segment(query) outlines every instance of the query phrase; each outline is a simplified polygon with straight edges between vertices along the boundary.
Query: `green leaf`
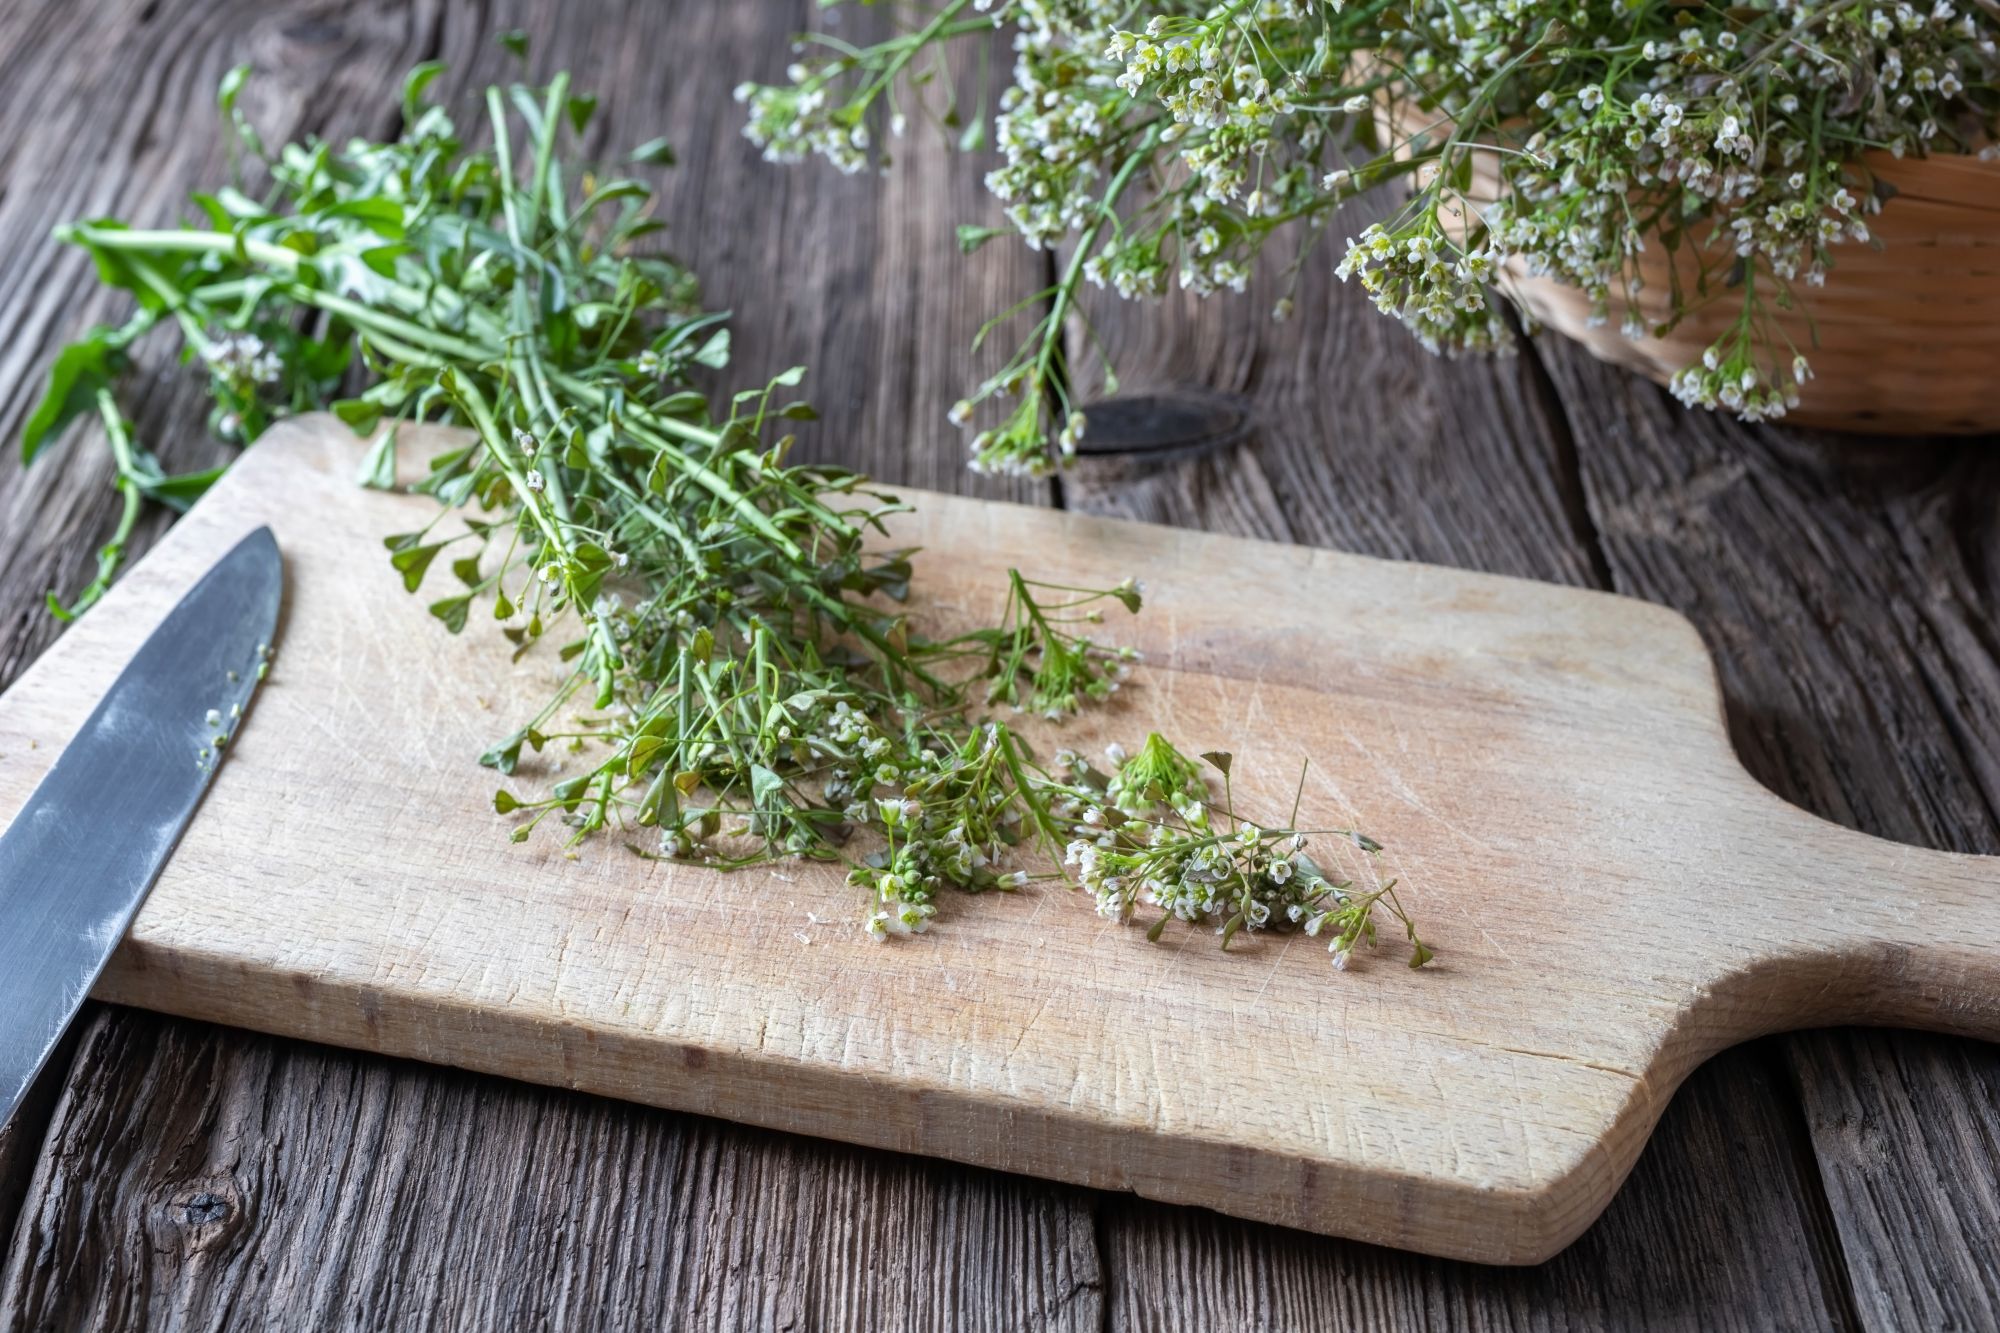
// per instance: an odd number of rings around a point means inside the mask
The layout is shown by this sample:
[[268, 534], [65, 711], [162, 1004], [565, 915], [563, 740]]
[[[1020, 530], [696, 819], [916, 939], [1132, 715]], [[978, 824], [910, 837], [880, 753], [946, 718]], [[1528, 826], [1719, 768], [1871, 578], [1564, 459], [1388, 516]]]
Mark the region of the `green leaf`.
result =
[[440, 542], [408, 548], [397, 552], [391, 556], [391, 564], [403, 577], [403, 582], [407, 591], [414, 593], [420, 586], [427, 570], [444, 544]]
[[678, 417], [697, 417], [705, 413], [707, 408], [707, 397], [701, 393], [689, 390], [675, 393], [655, 406], [653, 410], [663, 415]]
[[586, 93], [568, 97], [566, 105], [567, 115], [575, 131], [580, 134], [584, 131], [598, 106], [598, 98], [593, 94]]
[[730, 331], [725, 327], [716, 330], [694, 355], [693, 359], [697, 364], [716, 369], [724, 368], [729, 364], [731, 344]]
[[632, 743], [626, 766], [627, 776], [636, 777], [650, 767], [653, 760], [664, 744], [663, 738], [653, 735], [640, 735]]
[[360, 252], [359, 258], [369, 269], [382, 277], [394, 280], [398, 275], [396, 260], [402, 255], [414, 253], [414, 247], [405, 244], [398, 243], [369, 248]]
[[253, 71], [253, 67], [246, 62], [235, 66], [226, 72], [218, 85], [217, 104], [225, 119], [233, 117], [237, 100]]
[[502, 773], [511, 775], [517, 767], [523, 742], [527, 739], [527, 731], [519, 731], [480, 755], [479, 764], [496, 769]]
[[649, 165], [670, 166], [676, 165], [677, 159], [676, 153], [668, 140], [662, 137], [650, 140], [640, 145], [632, 151], [631, 160], [636, 163]]
[[433, 60], [420, 63], [411, 69], [405, 77], [402, 95], [403, 118], [407, 122], [415, 122], [422, 108], [422, 99], [427, 87], [445, 70], [443, 62]]
[[995, 237], [1007, 234], [1005, 229], [966, 224], [960, 224], [957, 229], [957, 243], [962, 254], [971, 255]]
[[378, 435], [363, 458], [357, 474], [357, 483], [367, 489], [388, 490], [395, 488], [398, 423], [393, 422]]
[[24, 464], [32, 461], [43, 444], [60, 432], [72, 419], [95, 408], [98, 391], [109, 388], [126, 364], [120, 330], [100, 325], [88, 330], [83, 337], [61, 349], [51, 367], [45, 392], [23, 429], [21, 447]]
[[399, 240], [406, 234], [403, 206], [393, 199], [382, 196], [365, 196], [344, 201], [321, 210], [317, 215], [324, 218], [353, 220], [386, 239]]
[[149, 498], [167, 505], [178, 512], [185, 512], [221, 478], [227, 470], [227, 465], [196, 472], [147, 480], [140, 484], [140, 491]]
[[767, 808], [777, 803], [777, 799], [783, 792], [786, 783], [777, 773], [761, 765], [752, 763], [751, 768], [751, 779], [753, 799], [757, 806]]
[[505, 31], [497, 35], [496, 40], [499, 45], [524, 63], [528, 58], [530, 49], [528, 35], [524, 32], [518, 29]]
[[463, 630], [467, 622], [471, 598], [469, 594], [462, 594], [433, 602], [429, 608], [430, 613], [442, 621], [451, 633], [456, 634]]
[[357, 435], [365, 436], [374, 431], [382, 417], [382, 410], [379, 405], [361, 398], [340, 399], [331, 404], [332, 412]]

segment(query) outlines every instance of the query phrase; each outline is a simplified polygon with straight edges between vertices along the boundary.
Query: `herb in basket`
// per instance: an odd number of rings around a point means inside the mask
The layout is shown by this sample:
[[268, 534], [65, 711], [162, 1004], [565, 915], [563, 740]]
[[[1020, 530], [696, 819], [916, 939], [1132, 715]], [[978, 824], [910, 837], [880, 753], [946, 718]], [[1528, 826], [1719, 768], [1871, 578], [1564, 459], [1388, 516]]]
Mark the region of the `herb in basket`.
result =
[[[1010, 31], [1015, 61], [990, 129], [1002, 161], [985, 177], [1008, 226], [961, 228], [966, 249], [1006, 231], [1059, 255], [1055, 285], [1034, 299], [1045, 314], [1017, 354], [952, 412], [966, 426], [986, 401], [1013, 404], [971, 439], [976, 468], [1039, 473], [1073, 450], [1082, 425], [1062, 363], [1063, 335], [1085, 281], [1133, 298], [1243, 288], [1260, 251], [1278, 233], [1297, 231], [1301, 263], [1350, 197], [1395, 180], [1409, 197], [1391, 219], [1347, 236], [1340, 268], [1433, 351], [1493, 350], [1511, 343], [1501, 299], [1510, 272], [1558, 278], [1587, 296], [1597, 322], [1622, 317], [1628, 337], [1664, 334], [1690, 312], [1715, 304], [1733, 313], [1722, 336], [1672, 383], [1683, 401], [1755, 419], [1782, 415], [1811, 373], [1811, 347], [1796, 344], [1777, 319], [1801, 287], [1839, 281], [1840, 248], [1870, 241], [1869, 219], [1893, 192], [1863, 165], [1864, 153], [1987, 152], [2000, 108], [2000, 4], [1993, 0], [1757, 0], [1729, 6], [1673, 0], [1508, 3], [1279, 0], [1129, 4], [1087, 0], [936, 0], [907, 4], [901, 32], [871, 46], [818, 35], [781, 86], [742, 85], [750, 136], [777, 162], [817, 154], [852, 172], [922, 111], [973, 145], [985, 145], [988, 89], [955, 87], [942, 48]], [[1638, 251], [1651, 245], [1672, 255], [1670, 315], [1656, 326], [1640, 318]]]
[[[945, 888], [975, 891], [1026, 884], [1019, 860], [1065, 858], [1106, 915], [1212, 924], [1222, 933], [1290, 926], [1329, 936], [1337, 964], [1375, 935], [1379, 908], [1406, 932], [1414, 967], [1430, 957], [1393, 891], [1332, 879], [1305, 853], [1305, 834], [1237, 819], [1221, 754], [1225, 801], [1215, 805], [1195, 766], [1159, 735], [1103, 773], [1066, 751], [1045, 766], [1006, 718], [1021, 712], [1054, 721], [1117, 690], [1132, 656], [1092, 637], [1108, 606], [1140, 610], [1136, 582], [1101, 590], [1054, 587], [1014, 572], [999, 624], [936, 639], [897, 605], [917, 572], [909, 553], [866, 543], [902, 505], [850, 471], [792, 461], [783, 423], [813, 414], [792, 396], [799, 368], [713, 404], [695, 380], [729, 360], [723, 317], [700, 311], [691, 274], [640, 246], [655, 230], [647, 185], [583, 171], [560, 148], [596, 107], [559, 76], [548, 87], [487, 90], [489, 149], [469, 150], [445, 112], [422, 99], [439, 67], [422, 65], [407, 80], [402, 137], [388, 143], [292, 144], [269, 155], [235, 108], [242, 72], [225, 80], [219, 104], [270, 185], [255, 198], [240, 185], [197, 197], [206, 227], [142, 231], [105, 219], [62, 229], [138, 307], [123, 327], [94, 329], [62, 353], [23, 443], [30, 459], [72, 416], [99, 411], [116, 456], [125, 517], [78, 609], [101, 592], [144, 497], [189, 502], [214, 476], [168, 477], [133, 440], [112, 391], [135, 343], [158, 330], [207, 376], [217, 431], [247, 445], [280, 416], [324, 406], [374, 441], [361, 470], [367, 485], [393, 486], [399, 426], [422, 421], [470, 427], [471, 441], [432, 459], [420, 490], [440, 502], [431, 526], [386, 537], [390, 560], [411, 593], [432, 581], [430, 611], [455, 634], [488, 614], [522, 650], [555, 654], [567, 673], [545, 705], [481, 758], [505, 776], [549, 746], [587, 758], [544, 791], [504, 786], [493, 800], [519, 840], [552, 823], [574, 843], [599, 830], [647, 831], [657, 855], [733, 868], [793, 856], [842, 861], [868, 897], [867, 929], [879, 937], [925, 929]], [[1336, 832], [1367, 854], [1380, 848], [1359, 832]]]

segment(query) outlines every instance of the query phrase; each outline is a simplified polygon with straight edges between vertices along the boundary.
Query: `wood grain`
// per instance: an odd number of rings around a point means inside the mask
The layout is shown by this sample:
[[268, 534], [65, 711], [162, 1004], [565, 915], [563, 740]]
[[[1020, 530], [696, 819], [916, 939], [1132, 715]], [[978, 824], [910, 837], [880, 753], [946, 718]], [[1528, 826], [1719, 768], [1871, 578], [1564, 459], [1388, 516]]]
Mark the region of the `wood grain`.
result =
[[1154, 727], [1238, 753], [1235, 789], [1250, 810], [1286, 802], [1305, 756], [1304, 827], [1369, 826], [1393, 849], [1380, 868], [1333, 863], [1366, 881], [1394, 875], [1447, 965], [1338, 979], [1316, 951], [1271, 938], [1228, 956], [1177, 930], [1158, 948], [1097, 921], [1054, 886], [965, 910], [919, 945], [883, 950], [851, 927], [855, 899], [837, 867], [798, 867], [768, 883], [635, 859], [605, 839], [578, 858], [507, 845], [488, 806], [493, 777], [470, 759], [539, 706], [546, 667], [515, 668], [495, 626], [450, 637], [374, 558], [382, 534], [420, 526], [430, 500], [362, 492], [351, 481], [363, 445], [330, 417], [305, 417], [275, 429], [103, 604], [0, 698], [0, 808], [16, 808], [148, 627], [241, 534], [268, 522], [287, 556], [287, 600], [278, 671], [98, 993], [151, 1008], [1166, 1199], [1458, 1257], [1520, 1263], [1548, 1258], [1592, 1222], [1630, 1168], [1673, 1088], [1708, 1054], [1743, 1038], [1815, 1022], [1861, 1020], [2000, 1034], [2000, 863], [1885, 844], [1812, 819], [1757, 788], [1727, 749], [1709, 659], [1684, 621], [1647, 604], [1545, 585], [932, 495], [892, 523], [894, 541], [927, 551], [913, 612], [942, 631], [997, 609], [1010, 565], [1070, 586], [1109, 586], [1128, 568], [1149, 571], [1152, 608], [1126, 635], [1152, 664], [1118, 707], [1065, 731], [1064, 740], [1137, 739]]
[[[1549, 1264], [1523, 1269], [1481, 1268], [1277, 1229], [1237, 1224], [1197, 1210], [1169, 1209], [1136, 1200], [1108, 1204], [1103, 1222], [1109, 1329], [1138, 1331], [1172, 1327], [1271, 1330], [1441, 1328], [1508, 1331], [1617, 1328], [1694, 1329], [1842, 1329], [1856, 1326], [1829, 1227], [1813, 1214], [1818, 1196], [1800, 1183], [1784, 1089], [1768, 1087], [1776, 1060], [1755, 1046], [1725, 1053], [1690, 1080], [1663, 1117], [1653, 1144], [1599, 1223]], [[1714, 1194], [1725, 1180], [1738, 1199], [1694, 1209], [1685, 1202], [1696, 1188]]]
[[595, 1099], [133, 1013], [105, 1011], [91, 1027], [54, 1132], [74, 1149], [44, 1159], [32, 1210], [0, 1284], [0, 1322], [10, 1327], [213, 1327], [267, 1322], [293, 1328], [404, 1328], [420, 1321], [467, 1328], [1097, 1329], [1101, 1281], [1088, 1215], [1067, 1190], [901, 1157], [770, 1135], [694, 1117], [645, 1114]]

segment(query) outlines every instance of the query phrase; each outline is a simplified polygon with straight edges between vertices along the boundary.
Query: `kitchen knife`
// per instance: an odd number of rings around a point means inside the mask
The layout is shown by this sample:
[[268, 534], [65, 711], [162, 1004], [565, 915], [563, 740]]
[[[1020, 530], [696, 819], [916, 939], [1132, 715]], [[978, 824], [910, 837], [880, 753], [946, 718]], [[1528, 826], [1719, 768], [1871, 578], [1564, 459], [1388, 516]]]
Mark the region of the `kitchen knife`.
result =
[[248, 535], [203, 576], [148, 638], [0, 838], [0, 1128], [5, 1126], [125, 934], [218, 768], [259, 680], [275, 633], [282, 590], [282, 559], [268, 527]]

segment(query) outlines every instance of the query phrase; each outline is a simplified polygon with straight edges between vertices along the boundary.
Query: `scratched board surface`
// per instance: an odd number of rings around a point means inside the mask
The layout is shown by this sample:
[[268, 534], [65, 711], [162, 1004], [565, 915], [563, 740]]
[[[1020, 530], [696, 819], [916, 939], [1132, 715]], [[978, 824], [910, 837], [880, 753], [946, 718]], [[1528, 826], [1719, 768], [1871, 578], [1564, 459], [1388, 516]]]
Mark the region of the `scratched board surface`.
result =
[[125, 1003], [891, 1148], [1016, 1170], [1448, 1255], [1511, 1263], [1546, 1258], [1590, 1223], [1628, 1172], [1673, 1088], [1702, 1057], [1749, 1035], [1820, 1021], [1887, 1021], [1989, 1034], [1997, 1030], [1992, 862], [1883, 844], [1793, 811], [1743, 774], [1724, 737], [1710, 663], [1694, 632], [1673, 613], [1626, 599], [1471, 574], [926, 494], [895, 535], [921, 547], [918, 613], [943, 626], [994, 613], [1008, 566], [1063, 583], [1148, 582], [1148, 609], [1105, 629], [1147, 655], [1127, 690], [1064, 734], [1079, 749], [1166, 731], [1194, 750], [1231, 750], [1241, 812], [1309, 827], [1363, 826], [1387, 846], [1373, 862], [1329, 838], [1314, 851], [1363, 883], [1393, 877], [1439, 959], [1414, 973], [1386, 948], [1338, 974], [1314, 940], [1268, 933], [1219, 949], [1213, 932], [1172, 926], [1155, 946], [1059, 886], [949, 901], [930, 934], [876, 945], [857, 927], [863, 905], [835, 868], [791, 866], [729, 874], [637, 858], [612, 834], [565, 858], [555, 837], [511, 845], [475, 756], [539, 705], [557, 667], [534, 652], [517, 664], [490, 621], [452, 639], [386, 566], [379, 538], [422, 522], [430, 501], [362, 491], [351, 481], [361, 445], [331, 419], [307, 418], [274, 432], [89, 616], [0, 700], [0, 815], [10, 817], [135, 646], [206, 566], [250, 527], [272, 524], [288, 564], [276, 667], [216, 784], [98, 993]]

